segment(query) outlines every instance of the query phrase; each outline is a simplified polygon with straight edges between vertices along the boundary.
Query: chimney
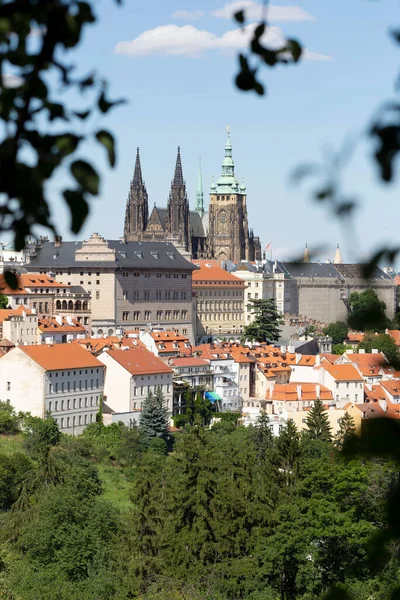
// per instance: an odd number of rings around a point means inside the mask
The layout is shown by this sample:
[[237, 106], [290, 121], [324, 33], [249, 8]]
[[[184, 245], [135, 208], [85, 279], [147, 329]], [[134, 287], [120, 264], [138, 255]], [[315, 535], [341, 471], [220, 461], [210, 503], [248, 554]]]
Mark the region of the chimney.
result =
[[57, 248], [61, 246], [62, 238], [61, 236], [55, 236], [54, 239], [54, 247]]
[[295, 349], [294, 345], [289, 345], [288, 348], [288, 353], [292, 353], [291, 354], [295, 353]]
[[302, 387], [301, 385], [297, 385], [297, 394], [298, 400], [301, 400], [302, 398]]
[[320, 384], [316, 384], [316, 398], [319, 399], [320, 399], [320, 393], [321, 389]]
[[59, 326], [60, 325], [61, 327], [62, 323], [62, 316], [60, 315], [55, 315], [55, 319]]
[[379, 353], [378, 349], [374, 349], [374, 347], [371, 352], [373, 353], [371, 354], [378, 354]]
[[321, 362], [321, 358], [319, 354], [317, 356], [316, 354], [316, 359], [315, 366], [320, 366]]
[[281, 355], [282, 354], [286, 354], [286, 346], [284, 345], [283, 344], [280, 348]]
[[359, 354], [365, 354], [365, 349], [359, 349]]

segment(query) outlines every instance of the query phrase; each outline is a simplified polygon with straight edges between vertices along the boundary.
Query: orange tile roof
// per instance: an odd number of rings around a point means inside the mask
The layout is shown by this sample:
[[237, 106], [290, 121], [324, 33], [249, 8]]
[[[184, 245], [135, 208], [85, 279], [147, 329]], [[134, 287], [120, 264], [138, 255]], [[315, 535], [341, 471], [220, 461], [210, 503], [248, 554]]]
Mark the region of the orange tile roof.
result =
[[157, 341], [189, 341], [189, 338], [186, 336], [175, 332], [173, 331], [168, 330], [164, 331], [150, 331], [149, 333], [152, 338]]
[[219, 266], [214, 265], [210, 267], [200, 265], [199, 269], [193, 271], [192, 276], [193, 287], [207, 287], [215, 285], [234, 286], [238, 288], [244, 288], [246, 283], [242, 280], [229, 273]]
[[173, 373], [173, 370], [169, 367], [159, 358], [145, 348], [138, 346], [128, 350], [116, 349], [107, 350], [106, 353], [133, 375], [152, 374], [166, 374]]
[[168, 359], [168, 364], [172, 366], [181, 367], [186, 367], [209, 366], [210, 362], [209, 360], [200, 358], [192, 357], [182, 357], [178, 358], [172, 358]]
[[19, 308], [13, 309], [0, 309], [0, 322], [2, 322], [12, 316], [20, 316], [24, 313], [27, 315], [31, 316], [35, 313], [32, 313], [30, 309], [22, 305], [21, 305], [17, 307]]
[[330, 353], [324, 353], [320, 355], [322, 360], [323, 359], [324, 359], [332, 364], [336, 362], [336, 360], [340, 358], [341, 355], [338, 355]]
[[377, 402], [380, 400], [387, 400], [387, 397], [383, 388], [382, 388], [381, 384], [373, 384], [370, 389], [367, 385], [366, 385], [364, 389], [364, 396], [366, 401], [371, 402]]
[[386, 416], [385, 412], [378, 403], [364, 403], [360, 404], [353, 404], [353, 406], [359, 410], [363, 414], [363, 418], [378, 418]]
[[60, 344], [50, 345], [45, 344], [41, 345], [21, 345], [17, 348], [10, 351], [13, 352], [18, 349], [22, 351], [43, 368], [49, 370], [78, 369], [92, 367], [103, 367], [104, 365], [99, 361], [89, 352], [79, 345], [73, 346], [69, 344]]
[[353, 365], [349, 364], [332, 364], [327, 361], [323, 362], [323, 367], [336, 381], [363, 381], [363, 378], [358, 371]]
[[349, 332], [346, 339], [349, 342], [362, 342], [365, 336], [365, 334], [360, 332]]
[[86, 329], [83, 325], [79, 323], [77, 319], [72, 319], [72, 325], [68, 323], [67, 318], [62, 318], [62, 322], [60, 325], [55, 318], [42, 318], [38, 320], [38, 328], [41, 333], [69, 333], [84, 334], [86, 333]]
[[139, 346], [143, 348], [146, 348], [144, 344], [137, 338], [126, 337], [122, 338], [117, 336], [110, 336], [103, 338], [84, 338], [71, 340], [70, 343], [77, 344], [81, 345], [91, 352], [97, 354], [105, 348], [113, 348], [118, 349], [124, 346], [130, 347], [134, 347]]
[[314, 355], [302, 355], [300, 360], [298, 364], [300, 366], [315, 366], [316, 362], [316, 356]]
[[398, 330], [387, 330], [387, 334], [394, 340], [397, 346], [400, 346], [400, 331]]
[[381, 369], [388, 366], [386, 359], [383, 353], [365, 353], [361, 354], [357, 353], [352, 353], [350, 354], [344, 353], [348, 360], [356, 364], [359, 370], [363, 376], [371, 376], [378, 375]]
[[381, 381], [380, 385], [391, 395], [394, 396], [400, 396], [400, 380], [398, 379], [392, 379], [390, 380], [385, 380]]
[[[267, 399], [278, 401], [309, 401], [316, 400], [318, 397], [322, 400], [333, 400], [332, 392], [329, 389], [322, 385], [314, 383], [300, 383], [293, 382], [286, 384], [275, 384], [272, 390], [267, 391]], [[299, 398], [298, 392], [298, 388], [301, 388], [301, 398]], [[317, 394], [317, 386], [319, 386], [319, 397]]]
[[0, 293], [7, 295], [14, 295], [29, 294], [29, 288], [67, 288], [70, 286], [58, 282], [54, 279], [46, 275], [38, 274], [31, 274], [25, 273], [17, 276], [17, 289], [11, 289], [4, 279], [4, 274], [0, 274]]

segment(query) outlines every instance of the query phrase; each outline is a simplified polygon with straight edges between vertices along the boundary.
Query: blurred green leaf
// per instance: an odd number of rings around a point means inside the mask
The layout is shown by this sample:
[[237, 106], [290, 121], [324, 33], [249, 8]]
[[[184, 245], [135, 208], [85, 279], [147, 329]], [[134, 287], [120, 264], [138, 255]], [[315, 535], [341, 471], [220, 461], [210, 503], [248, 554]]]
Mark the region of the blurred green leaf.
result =
[[71, 164], [70, 169], [72, 174], [81, 187], [88, 191], [91, 195], [97, 195], [99, 191], [99, 185], [100, 181], [98, 173], [95, 170], [87, 161], [81, 160], [76, 160]]
[[16, 274], [10, 271], [5, 271], [4, 273], [4, 277], [7, 284], [11, 289], [16, 290], [18, 287], [18, 279]]
[[85, 199], [82, 192], [75, 190], [66, 190], [62, 193], [70, 209], [71, 217], [71, 231], [76, 234], [80, 231], [83, 224], [89, 213], [89, 208], [88, 204]]
[[106, 150], [108, 155], [108, 159], [111, 167], [114, 167], [116, 159], [115, 152], [115, 143], [114, 138], [111, 133], [105, 130], [99, 130], [95, 135], [98, 142], [104, 146]]
[[234, 20], [239, 23], [242, 24], [245, 22], [245, 14], [243, 10], [240, 10], [234, 14]]

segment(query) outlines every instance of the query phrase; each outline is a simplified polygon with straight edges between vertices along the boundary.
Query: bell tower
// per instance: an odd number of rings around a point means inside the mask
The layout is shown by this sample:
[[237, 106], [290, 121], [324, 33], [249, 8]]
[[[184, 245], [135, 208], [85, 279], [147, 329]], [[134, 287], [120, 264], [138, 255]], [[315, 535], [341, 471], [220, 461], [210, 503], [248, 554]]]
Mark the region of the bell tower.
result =
[[246, 200], [246, 188], [242, 179], [241, 185], [236, 178], [232, 153], [232, 147], [230, 137], [230, 128], [227, 126], [227, 139], [225, 147], [225, 154], [222, 165], [222, 173], [216, 184], [213, 180], [210, 190], [208, 243], [208, 256], [219, 261], [226, 260], [238, 261], [250, 259], [249, 248], [250, 244], [249, 239], [248, 218]]

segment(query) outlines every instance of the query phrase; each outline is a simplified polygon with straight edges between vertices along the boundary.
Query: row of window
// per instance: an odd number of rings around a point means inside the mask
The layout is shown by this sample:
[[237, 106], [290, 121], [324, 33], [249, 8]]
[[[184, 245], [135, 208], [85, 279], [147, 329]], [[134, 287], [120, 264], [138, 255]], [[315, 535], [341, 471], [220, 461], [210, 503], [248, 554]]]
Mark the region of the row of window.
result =
[[[171, 389], [171, 387], [168, 383], [168, 385], [154, 385], [152, 390], [152, 386], [147, 386], [147, 390], [146, 395], [150, 394], [150, 392], [155, 394], [157, 392], [157, 388], [160, 387], [162, 393], [170, 393]], [[140, 394], [139, 393], [139, 388], [135, 386], [134, 389], [133, 394], [135, 397], [138, 395], [142, 395], [143, 396], [145, 392], [145, 386], [141, 386], [140, 389]]]
[[[188, 317], [188, 311], [183, 309], [182, 311], [176, 310], [173, 311], [169, 310], [164, 311], [160, 310], [157, 310], [155, 315], [156, 321], [167, 320], [186, 320]], [[130, 311], [122, 311], [122, 321], [141, 321], [141, 311], [133, 311], [131, 314]], [[148, 310], [144, 312], [143, 320], [147, 322], [151, 321], [152, 317], [152, 311]]]
[[214, 301], [200, 301], [198, 304], [198, 310], [225, 310], [223, 311], [241, 310], [243, 307], [243, 303], [239, 301]]
[[[122, 298], [126, 301], [138, 301], [142, 299], [146, 301], [155, 299], [158, 300], [163, 300], [163, 295], [162, 290], [155, 290], [155, 294], [150, 291], [144, 291], [142, 297], [139, 290], [132, 291], [132, 298], [127, 291], [123, 291]], [[164, 291], [164, 300], [177, 300], [181, 299], [182, 300], [187, 299], [187, 291]]]
[[[355, 384], [354, 384], [356, 388], [358, 387], [362, 388], [363, 387], [363, 383], [359, 383], [355, 382]], [[339, 388], [339, 382], [336, 382], [336, 388]], [[346, 382], [346, 388], [349, 388], [349, 382]], [[342, 383], [344, 383], [343, 381]]]
[[75, 379], [73, 382], [68, 381], [66, 384], [63, 382], [59, 385], [58, 381], [53, 385], [51, 382], [49, 385], [49, 393], [60, 393], [72, 391], [79, 391], [99, 388], [99, 379], [97, 378], [96, 380], [92, 379], [90, 381], [86, 380], [77, 382]]
[[[179, 279], [177, 278], [185, 279], [187, 278], [187, 274], [172, 273], [165, 273], [165, 278], [170, 279], [170, 278]], [[151, 277], [151, 273], [149, 272], [145, 272], [141, 274], [146, 278], [150, 278]], [[155, 274], [156, 278], [162, 278], [164, 273], [158, 272], [156, 273]], [[136, 271], [132, 273], [134, 277], [140, 277], [141, 273], [137, 271]], [[121, 276], [126, 277], [130, 276], [128, 272], [123, 272]]]
[[55, 418], [55, 420], [60, 429], [69, 428], [78, 426], [87, 425], [94, 422], [95, 418], [94, 412], [89, 414], [81, 415], [78, 416], [68, 417]]
[[[60, 372], [60, 376], [64, 377], [65, 376], [71, 376], [71, 372], [76, 377], [78, 370], [68, 371], [61, 370]], [[49, 377], [52, 378], [54, 375], [57, 379], [59, 376], [59, 372], [54, 371], [49, 373]], [[89, 374], [89, 369], [81, 369], [83, 370], [79, 370], [79, 375], [82, 375], [84, 370], [84, 374]], [[99, 368], [93, 369], [95, 368], [91, 368], [90, 370], [90, 374], [99, 373]]]
[[240, 313], [232, 313], [228, 312], [230, 313], [206, 313], [199, 315], [201, 320], [204, 321], [227, 321], [236, 320], [241, 321], [243, 317], [244, 316]]
[[239, 290], [217, 290], [219, 291], [213, 290], [215, 291], [209, 290], [211, 291], [205, 290], [197, 290], [196, 288], [196, 292], [199, 297], [203, 296], [207, 297], [228, 296], [232, 297], [234, 296], [238, 297], [242, 295], [243, 295], [243, 291]]
[[99, 405], [99, 396], [91, 396], [90, 398], [86, 397], [72, 400], [71, 399], [58, 401], [49, 401], [48, 408], [50, 412], [55, 412], [75, 409], [82, 408], [95, 407]]

